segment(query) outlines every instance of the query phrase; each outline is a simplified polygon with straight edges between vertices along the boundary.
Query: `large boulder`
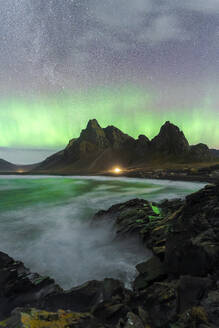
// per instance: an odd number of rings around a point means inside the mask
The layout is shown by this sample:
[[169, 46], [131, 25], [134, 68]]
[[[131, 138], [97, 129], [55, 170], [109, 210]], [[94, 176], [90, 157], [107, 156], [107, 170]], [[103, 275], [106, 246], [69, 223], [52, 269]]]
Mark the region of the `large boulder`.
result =
[[191, 195], [187, 196], [185, 204], [177, 214], [173, 222], [168, 235], [166, 245], [165, 263], [169, 273], [176, 275], [184, 275], [189, 274], [195, 276], [204, 276], [211, 272], [219, 269], [219, 246], [218, 242], [219, 238], [219, 205], [219, 185], [208, 185], [203, 189]]
[[146, 313], [145, 317], [147, 321], [148, 327], [152, 327], [159, 328], [168, 327], [170, 323], [174, 322], [177, 315], [177, 281], [162, 281], [160, 282], [155, 282], [150, 285], [145, 289], [140, 292], [138, 297], [136, 303], [142, 307]]
[[166, 274], [165, 266], [157, 256], [154, 256], [147, 261], [140, 263], [136, 266], [136, 268], [139, 273], [139, 274], [136, 278], [133, 284], [134, 289], [137, 290], [145, 289], [151, 282], [162, 280], [163, 276], [164, 278]]
[[81, 313], [77, 312], [67, 311], [60, 310], [56, 312], [49, 312], [44, 310], [40, 310], [33, 308], [19, 308], [13, 311], [10, 317], [4, 321], [0, 322], [0, 327], [15, 328], [30, 328], [35, 327], [42, 328], [46, 327], [57, 328], [123, 328], [121, 327], [128, 328], [134, 327], [137, 328], [141, 328], [150, 327], [147, 325], [145, 326], [144, 322], [141, 317], [137, 315], [132, 312], [127, 312], [117, 321], [112, 320], [110, 313], [116, 311], [116, 307], [118, 309], [123, 305], [108, 306], [109, 315], [108, 322], [103, 322], [95, 317], [89, 313]]
[[56, 291], [51, 293], [40, 299], [41, 300], [37, 303], [38, 308], [44, 309], [48, 311], [58, 311], [59, 309], [68, 310], [79, 312], [85, 312], [90, 311], [91, 307], [99, 303], [102, 298], [102, 291], [103, 285], [101, 281], [92, 280], [94, 281], [89, 281], [79, 286], [75, 287], [70, 290], [66, 291]]
[[70, 328], [95, 328], [99, 327], [103, 328], [103, 326], [100, 326], [98, 322], [91, 314], [87, 313], [75, 313], [70, 311], [66, 311], [60, 310], [56, 312], [48, 312], [44, 310], [40, 310], [33, 308], [19, 308], [14, 310], [9, 318], [2, 322], [0, 322], [0, 327], [15, 328], [29, 328], [36, 327], [41, 328], [39, 327]]
[[187, 309], [200, 305], [200, 300], [207, 296], [209, 291], [212, 284], [212, 280], [206, 277], [195, 277], [187, 275], [188, 276], [181, 276], [179, 280], [177, 294], [178, 302], [178, 313], [184, 313]]
[[51, 293], [58, 293], [62, 290], [54, 283], [56, 282], [48, 277], [43, 277], [36, 273], [31, 273], [28, 269], [24, 267], [23, 262], [15, 261], [6, 254], [1, 252], [0, 253], [0, 320], [8, 316], [13, 309], [17, 307], [22, 307], [28, 305], [36, 306], [41, 299], [45, 297]]

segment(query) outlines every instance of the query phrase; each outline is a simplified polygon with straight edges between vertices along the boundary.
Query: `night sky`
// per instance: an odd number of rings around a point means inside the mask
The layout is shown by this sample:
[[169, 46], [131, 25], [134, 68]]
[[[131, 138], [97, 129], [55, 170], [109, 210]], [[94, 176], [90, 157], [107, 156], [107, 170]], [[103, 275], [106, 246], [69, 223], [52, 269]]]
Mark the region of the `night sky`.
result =
[[102, 126], [114, 125], [134, 137], [144, 133], [150, 138], [157, 134], [161, 125], [168, 120], [178, 125], [183, 131], [191, 144], [202, 142], [219, 149], [219, 0], [54, 0], [0, 0], [0, 147], [64, 147], [70, 138], [77, 137], [89, 119], [96, 118]]

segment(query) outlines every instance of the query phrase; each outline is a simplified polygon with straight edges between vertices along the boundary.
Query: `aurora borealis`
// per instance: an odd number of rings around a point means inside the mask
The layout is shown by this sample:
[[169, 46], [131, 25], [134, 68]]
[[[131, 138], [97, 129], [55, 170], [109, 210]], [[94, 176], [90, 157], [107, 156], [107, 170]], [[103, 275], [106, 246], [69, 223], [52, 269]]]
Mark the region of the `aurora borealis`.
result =
[[166, 109], [161, 112], [159, 108], [155, 108], [153, 95], [147, 94], [144, 89], [130, 88], [123, 89], [102, 89], [96, 90], [85, 96], [81, 93], [73, 95], [67, 94], [32, 100], [24, 99], [15, 100], [11, 99], [2, 104], [4, 108], [4, 112], [0, 112], [0, 118], [1, 144], [8, 147], [12, 146], [23, 147], [24, 145], [28, 147], [62, 147], [66, 145], [71, 138], [79, 136], [81, 129], [85, 128], [87, 123], [88, 118], [96, 118], [101, 126], [114, 125], [123, 131], [137, 138], [139, 134], [144, 134], [151, 138], [157, 134], [161, 126], [167, 119], [181, 127], [191, 144], [208, 141], [208, 143], [214, 147], [218, 146], [219, 135], [218, 124], [215, 115], [207, 101], [203, 101], [199, 108], [192, 108], [192, 110], [182, 110], [179, 108]]
[[213, 148], [219, 148], [219, 97], [218, 93], [219, 67], [219, 6], [217, 0], [187, 0], [183, 1], [175, 0], [160, 1], [144, 0], [64, 0], [37, 1], [29, 0], [0, 0], [0, 27], [1, 31], [0, 46], [0, 147], [55, 148], [64, 147], [71, 138], [78, 137], [89, 119], [96, 118], [101, 126], [114, 125], [134, 137], [144, 134], [151, 138], [158, 134], [161, 125], [168, 119], [183, 130], [191, 145], [202, 142]]

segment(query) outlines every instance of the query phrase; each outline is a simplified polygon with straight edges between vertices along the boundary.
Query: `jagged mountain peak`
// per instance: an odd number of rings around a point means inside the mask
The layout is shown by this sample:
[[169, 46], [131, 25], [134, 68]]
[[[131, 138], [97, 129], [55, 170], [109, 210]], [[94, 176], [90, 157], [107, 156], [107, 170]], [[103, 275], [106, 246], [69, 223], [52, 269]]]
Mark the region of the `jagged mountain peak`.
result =
[[88, 121], [86, 129], [101, 129], [101, 128], [97, 120], [96, 119], [92, 119]]
[[200, 143], [196, 145], [191, 145], [190, 148], [189, 156], [192, 160], [196, 161], [200, 161], [205, 160], [207, 161], [213, 158], [213, 154], [210, 150], [206, 144]]
[[124, 133], [119, 129], [114, 126], [107, 126], [107, 127], [103, 129], [108, 140], [110, 144], [113, 148], [119, 148], [129, 139], [134, 139], [128, 135]]
[[68, 158], [73, 158], [77, 159], [87, 153], [91, 153], [98, 150], [98, 148], [103, 149], [109, 146], [109, 144], [106, 138], [105, 134], [103, 130], [96, 119], [92, 119], [88, 121], [86, 128], [81, 131], [79, 138], [75, 138], [70, 140], [66, 148], [65, 149], [65, 156]]
[[179, 128], [179, 127], [173, 124], [169, 121], [166, 121], [164, 125], [161, 128], [159, 133], [156, 137], [152, 139], [151, 144], [152, 146], [156, 151], [177, 156], [181, 156], [189, 152], [189, 144], [184, 134]]
[[159, 134], [150, 141], [145, 135], [140, 135], [136, 140], [123, 132], [116, 127], [111, 125], [103, 129], [95, 118], [88, 121], [86, 128], [82, 130], [79, 138], [70, 140], [68, 146], [61, 152], [52, 156], [41, 164], [40, 169], [70, 167], [71, 169], [88, 171], [91, 170], [109, 169], [115, 163], [119, 163], [123, 166], [133, 165], [135, 163], [149, 163], [155, 161], [176, 161], [180, 160], [189, 161], [201, 161], [209, 158], [210, 152], [206, 145], [201, 144], [190, 147], [188, 142], [182, 131], [175, 125], [167, 120], [160, 129]]
[[183, 132], [179, 129], [180, 128], [169, 121], [166, 121], [161, 127], [160, 132], [165, 131], [170, 131]]
[[93, 119], [88, 121], [86, 128], [81, 131], [80, 138], [92, 138], [97, 135], [104, 135], [104, 131], [103, 130], [96, 119]]
[[148, 137], [142, 134], [138, 136], [138, 141], [141, 143], [150, 143], [150, 141]]

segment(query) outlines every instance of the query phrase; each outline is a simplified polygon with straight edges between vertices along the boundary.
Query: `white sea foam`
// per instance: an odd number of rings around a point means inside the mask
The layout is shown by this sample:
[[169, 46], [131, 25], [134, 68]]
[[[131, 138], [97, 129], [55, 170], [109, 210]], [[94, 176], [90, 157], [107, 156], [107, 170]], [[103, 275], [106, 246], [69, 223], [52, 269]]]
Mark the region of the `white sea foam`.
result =
[[[148, 199], [152, 201], [165, 198], [183, 197], [187, 194], [201, 188], [204, 184], [181, 182], [157, 181], [137, 179], [102, 177], [12, 177], [4, 177], [0, 181], [0, 192], [2, 196], [0, 200], [0, 250], [6, 252], [16, 259], [22, 260], [31, 270], [53, 277], [62, 287], [66, 289], [92, 279], [102, 279], [106, 277], [120, 278], [129, 286], [136, 273], [135, 264], [147, 259], [150, 255], [136, 238], [120, 241], [114, 239], [114, 232], [111, 220], [102, 222], [98, 227], [91, 226], [90, 219], [95, 212], [100, 209], [106, 209], [114, 203], [122, 202], [136, 197]], [[6, 184], [10, 190], [5, 190]]]

